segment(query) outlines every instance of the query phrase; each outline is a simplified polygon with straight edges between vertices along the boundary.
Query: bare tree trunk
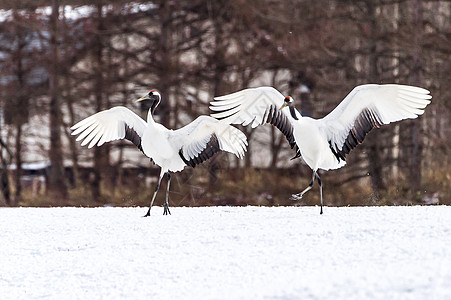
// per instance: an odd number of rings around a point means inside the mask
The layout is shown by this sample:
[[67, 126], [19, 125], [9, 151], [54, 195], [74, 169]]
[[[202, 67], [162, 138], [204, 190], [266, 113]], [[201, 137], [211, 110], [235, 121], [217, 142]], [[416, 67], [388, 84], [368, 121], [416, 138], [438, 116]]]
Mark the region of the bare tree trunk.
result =
[[23, 42], [26, 38], [20, 33], [17, 38], [18, 46], [16, 57], [16, 72], [18, 88], [17, 94], [16, 103], [12, 103], [10, 122], [15, 125], [16, 129], [15, 146], [15, 153], [14, 158], [16, 163], [15, 182], [15, 186], [14, 203], [11, 205], [16, 205], [21, 201], [22, 195], [22, 186], [21, 182], [22, 170], [22, 127], [28, 120], [28, 96], [25, 91], [25, 74], [23, 62], [24, 58], [23, 48], [27, 45]]
[[61, 138], [61, 117], [58, 80], [59, 73], [58, 62], [59, 64], [58, 48], [58, 42], [57, 37], [58, 31], [59, 5], [58, 0], [52, 0], [52, 13], [50, 18], [51, 34], [50, 42], [51, 48], [51, 66], [49, 74], [50, 76], [50, 148], [49, 155], [51, 166], [49, 176], [49, 188], [53, 195], [63, 202], [67, 199], [68, 194], [66, 184], [64, 178], [63, 156]]
[[157, 87], [161, 95], [166, 98], [160, 102], [157, 113], [160, 118], [160, 123], [167, 127], [169, 126], [170, 114], [169, 89], [171, 85], [171, 71], [173, 67], [173, 63], [171, 57], [171, 39], [172, 23], [171, 16], [172, 12], [171, 7], [171, 1], [161, 0], [159, 9], [160, 13], [160, 28], [159, 53], [157, 57], [159, 61], [158, 78], [158, 85]]
[[[10, 206], [14, 203], [12, 203], [10, 186], [8, 175], [8, 166], [10, 162], [12, 155], [12, 154], [5, 142], [3, 141], [1, 137], [0, 138], [0, 161], [1, 165], [0, 174], [0, 183], [2, 194], [5, 200], [5, 203], [9, 206]], [[5, 150], [10, 159], [8, 161], [4, 156], [4, 150]], [[0, 126], [1, 124], [1, 119], [0, 121]], [[0, 130], [1, 132], [1, 127]]]
[[5, 165], [2, 157], [2, 168], [0, 171], [0, 183], [2, 194], [2, 195], [5, 200], [6, 205], [11, 206], [12, 204], [10, 191], [8, 173], [6, 167], [5, 169], [6, 163]]
[[[73, 178], [73, 187], [78, 187], [79, 185], [80, 178], [79, 177], [79, 172], [78, 153], [76, 145], [76, 140], [73, 138], [68, 134], [68, 138], [70, 150], [70, 154], [72, 162], [73, 168], [72, 166]], [[70, 124], [75, 124], [75, 115], [73, 105], [73, 101], [72, 96], [68, 94], [66, 97], [68, 112], [69, 112]], [[67, 77], [65, 77], [66, 82], [65, 86], [69, 86], [69, 81]]]
[[[412, 147], [410, 155], [409, 168], [409, 175], [410, 189], [413, 193], [421, 189], [421, 169], [422, 149], [422, 145], [419, 137], [420, 133], [419, 132], [421, 124], [421, 119], [416, 122], [410, 122], [410, 132], [412, 144]], [[421, 87], [421, 66], [422, 62], [420, 60], [420, 44], [422, 28], [422, 4], [417, 0], [415, 2], [414, 14], [415, 14], [414, 20], [416, 29], [414, 34], [415, 44], [417, 47], [414, 54], [414, 61], [413, 84]]]
[[[383, 152], [382, 133], [380, 130], [374, 130], [371, 137], [367, 142], [368, 149], [369, 169], [374, 198], [379, 199], [380, 195], [380, 191], [385, 190], [385, 185], [383, 179], [382, 156]], [[370, 36], [368, 41], [369, 45], [369, 67], [368, 80], [373, 83], [379, 83], [379, 74], [377, 66], [378, 64], [377, 41], [377, 21], [376, 8], [372, 1], [366, 1], [368, 11]]]
[[[119, 155], [117, 163], [115, 167], [115, 174], [117, 174], [116, 183], [116, 188], [117, 186], [120, 190], [124, 184], [124, 171], [123, 167], [124, 159], [124, 145], [120, 149]], [[121, 82], [122, 90], [121, 92], [122, 96], [122, 105], [125, 106], [127, 105], [129, 99], [129, 93], [127, 89], [127, 82], [125, 78], [121, 78]], [[121, 68], [123, 73], [122, 77], [129, 72], [129, 56], [123, 56], [122, 64]], [[122, 42], [126, 45], [127, 50], [130, 46], [129, 41], [125, 35]]]
[[[103, 59], [103, 52], [104, 48], [102, 35], [104, 28], [102, 12], [103, 4], [100, 2], [97, 6], [97, 36], [94, 50], [95, 64], [96, 64], [94, 93], [96, 106], [96, 111], [100, 111], [104, 109], [104, 101], [103, 97], [104, 89], [104, 81], [103, 74], [105, 67]], [[94, 164], [93, 175], [91, 179], [91, 189], [93, 200], [99, 202], [101, 197], [101, 192], [102, 174], [107, 174], [109, 171], [109, 145], [107, 144], [100, 147], [94, 147]]]
[[[214, 19], [214, 25], [215, 33], [214, 37], [215, 39], [215, 43], [214, 64], [215, 62], [213, 77], [213, 95], [221, 95], [222, 93], [223, 86], [222, 86], [224, 74], [225, 74], [227, 67], [225, 64], [225, 57], [223, 41], [223, 33], [221, 25], [219, 21]], [[210, 186], [215, 186], [217, 179], [217, 173], [220, 168], [220, 164], [217, 160], [218, 155], [217, 155], [211, 159], [208, 165], [209, 175], [209, 180]]]
[[22, 145], [21, 141], [22, 137], [22, 125], [18, 124], [16, 127], [15, 151], [16, 172], [15, 177], [15, 187], [14, 204], [16, 205], [20, 202], [22, 195], [21, 197], [22, 189], [21, 179], [22, 173]]

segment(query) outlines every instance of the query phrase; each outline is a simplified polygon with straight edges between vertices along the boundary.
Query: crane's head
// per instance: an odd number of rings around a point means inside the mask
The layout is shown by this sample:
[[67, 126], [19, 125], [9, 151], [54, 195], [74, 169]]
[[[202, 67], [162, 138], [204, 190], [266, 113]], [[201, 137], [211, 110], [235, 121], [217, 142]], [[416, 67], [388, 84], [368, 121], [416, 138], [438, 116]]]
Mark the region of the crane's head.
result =
[[294, 101], [292, 97], [290, 96], [288, 96], [284, 98], [284, 102], [282, 106], [281, 106], [279, 110], [281, 110], [287, 106], [290, 106], [293, 102]]
[[136, 102], [144, 101], [147, 100], [152, 101], [151, 106], [151, 113], [153, 114], [156, 108], [159, 104], [161, 100], [161, 96], [159, 92], [155, 90], [151, 90], [149, 93], [142, 97], [136, 100]]

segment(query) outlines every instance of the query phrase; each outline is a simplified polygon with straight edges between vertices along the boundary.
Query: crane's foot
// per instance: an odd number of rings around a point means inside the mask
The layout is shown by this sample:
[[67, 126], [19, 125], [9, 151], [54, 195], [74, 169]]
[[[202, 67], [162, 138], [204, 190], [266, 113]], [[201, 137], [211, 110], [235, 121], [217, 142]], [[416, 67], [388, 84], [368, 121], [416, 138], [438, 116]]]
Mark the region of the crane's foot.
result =
[[145, 215], [142, 217], [149, 217], [150, 215], [150, 208]]
[[293, 194], [290, 198], [290, 200], [292, 200], [296, 201], [302, 199], [302, 194], [300, 193], [298, 194]]
[[163, 215], [169, 215], [167, 214], [171, 215], [171, 213], [169, 209], [168, 204], [165, 203], [164, 206], [164, 210]]

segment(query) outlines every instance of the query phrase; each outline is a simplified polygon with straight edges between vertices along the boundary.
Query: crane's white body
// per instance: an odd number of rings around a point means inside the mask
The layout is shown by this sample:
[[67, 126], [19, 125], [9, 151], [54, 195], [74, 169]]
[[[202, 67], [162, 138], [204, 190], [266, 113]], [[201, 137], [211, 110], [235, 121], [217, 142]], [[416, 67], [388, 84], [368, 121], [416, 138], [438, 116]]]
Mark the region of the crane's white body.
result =
[[[341, 168], [347, 163], [343, 160], [338, 161], [334, 154], [330, 151], [326, 132], [319, 122], [321, 121], [308, 117], [303, 117], [293, 123], [293, 133], [301, 155], [304, 161], [311, 169], [315, 171], [319, 169], [326, 170]], [[299, 142], [301, 141], [309, 141], [307, 142]]]
[[309, 187], [297, 195], [293, 195], [294, 199], [298, 199], [312, 187], [315, 177], [320, 181], [317, 169], [327, 170], [340, 168], [346, 164], [345, 157], [353, 148], [362, 142], [366, 134], [373, 128], [408, 118], [413, 119], [424, 113], [424, 109], [430, 102], [431, 97], [428, 90], [417, 87], [393, 84], [380, 85], [374, 84], [367, 84], [355, 87], [335, 109], [322, 119], [315, 119], [308, 117], [304, 117], [290, 105], [292, 101], [291, 97], [285, 97], [278, 91], [271, 87], [263, 87], [246, 89], [235, 93], [215, 98], [210, 107], [213, 112], [212, 116], [230, 124], [240, 124], [246, 126], [250, 124], [254, 128], [265, 123], [270, 123], [279, 128], [286, 137], [292, 147], [297, 146], [298, 153], [313, 171], [312, 181]]
[[170, 142], [170, 138], [173, 131], [168, 129], [162, 125], [151, 121], [147, 126], [142, 138], [145, 142], [142, 144], [143, 152], [149, 157], [158, 165], [162, 167], [162, 172], [168, 172], [166, 171], [177, 172], [183, 170], [186, 165], [178, 154], [179, 149], [175, 149], [174, 145]]

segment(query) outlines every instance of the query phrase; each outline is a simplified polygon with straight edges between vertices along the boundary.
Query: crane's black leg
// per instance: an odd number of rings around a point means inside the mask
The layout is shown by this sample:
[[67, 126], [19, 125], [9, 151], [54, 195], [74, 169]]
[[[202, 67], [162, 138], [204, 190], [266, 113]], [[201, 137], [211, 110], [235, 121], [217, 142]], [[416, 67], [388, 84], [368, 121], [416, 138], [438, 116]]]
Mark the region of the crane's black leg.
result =
[[171, 176], [169, 172], [167, 174], [167, 180], [168, 180], [167, 184], [166, 197], [164, 205], [164, 210], [163, 215], [171, 214], [171, 213], [168, 206], [168, 195], [169, 191], [170, 183]]
[[163, 174], [162, 175], [161, 173], [156, 186], [155, 189], [152, 199], [150, 203], [149, 208], [147, 212], [144, 216], [145, 217], [151, 216], [150, 215], [150, 211], [156, 197], [157, 193], [158, 192], [161, 181]]
[[323, 204], [322, 187], [322, 182], [319, 175], [315, 172], [318, 182], [320, 189], [320, 214], [323, 214]]
[[312, 176], [312, 180], [308, 187], [306, 188], [301, 192], [297, 194], [293, 194], [290, 198], [290, 200], [300, 200], [304, 194], [310, 190], [313, 186], [316, 172], [314, 171]]

